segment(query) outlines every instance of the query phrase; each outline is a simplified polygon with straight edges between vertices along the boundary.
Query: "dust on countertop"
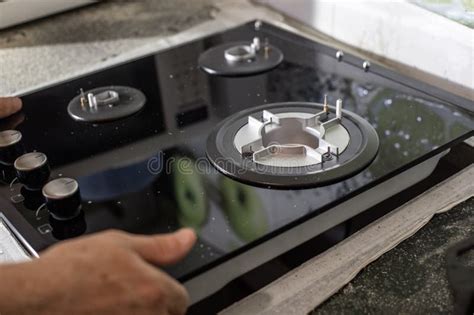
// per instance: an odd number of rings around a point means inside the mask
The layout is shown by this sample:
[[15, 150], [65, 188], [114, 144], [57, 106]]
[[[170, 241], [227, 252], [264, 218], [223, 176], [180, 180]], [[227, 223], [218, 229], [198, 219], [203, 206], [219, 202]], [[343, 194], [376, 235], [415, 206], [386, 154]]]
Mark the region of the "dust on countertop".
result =
[[[414, 314], [453, 313], [453, 297], [448, 283], [446, 271], [446, 252], [449, 247], [463, 240], [474, 236], [474, 198], [470, 198], [449, 211], [435, 216], [429, 223], [413, 236], [382, 256], [376, 261], [368, 266], [352, 281], [310, 314], [351, 314], [355, 313], [372, 314]], [[474, 250], [463, 257], [465, 265], [474, 265]]]
[[179, 32], [211, 18], [211, 14], [216, 8], [211, 0], [195, 0], [191, 1], [183, 0], [145, 0], [143, 1], [109, 1], [95, 4], [26, 24], [0, 32], [0, 48], [7, 48], [66, 43], [81, 43], [93, 41], [100, 41], [140, 37], [151, 37], [159, 35], [165, 36]]
[[86, 69], [97, 67], [106, 61], [128, 53], [149, 44], [191, 28], [212, 19], [219, 9], [214, 4], [217, 0], [144, 0], [142, 1], [105, 1], [24, 24], [0, 31], [0, 95], [13, 95], [21, 91], [49, 82], [66, 79]]

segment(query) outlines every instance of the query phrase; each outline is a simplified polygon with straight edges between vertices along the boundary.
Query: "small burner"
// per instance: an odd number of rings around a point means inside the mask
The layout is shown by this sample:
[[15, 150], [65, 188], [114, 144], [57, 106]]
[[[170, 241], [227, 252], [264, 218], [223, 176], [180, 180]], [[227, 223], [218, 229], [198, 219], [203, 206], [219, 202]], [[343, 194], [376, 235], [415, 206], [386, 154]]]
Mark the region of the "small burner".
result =
[[81, 93], [72, 99], [68, 106], [68, 113], [74, 120], [95, 123], [114, 120], [129, 116], [137, 112], [145, 105], [146, 99], [145, 95], [140, 91], [134, 88], [125, 86], [108, 86], [93, 89], [85, 92], [81, 89]]
[[203, 70], [212, 75], [229, 76], [248, 76], [268, 71], [278, 66], [283, 60], [283, 54], [280, 49], [269, 44], [267, 39], [262, 45], [260, 37], [255, 37], [252, 42], [235, 42], [223, 44], [212, 48], [202, 53], [199, 59], [199, 65]]
[[362, 169], [372, 161], [378, 151], [378, 137], [372, 126], [360, 116], [347, 111], [342, 112], [342, 100], [338, 100], [335, 108], [328, 106], [326, 99], [324, 104], [306, 103], [282, 103], [265, 105], [239, 113], [226, 120], [213, 131], [208, 139], [207, 154], [213, 165], [221, 172], [238, 180], [258, 185], [286, 188], [292, 187], [319, 186], [349, 176]]

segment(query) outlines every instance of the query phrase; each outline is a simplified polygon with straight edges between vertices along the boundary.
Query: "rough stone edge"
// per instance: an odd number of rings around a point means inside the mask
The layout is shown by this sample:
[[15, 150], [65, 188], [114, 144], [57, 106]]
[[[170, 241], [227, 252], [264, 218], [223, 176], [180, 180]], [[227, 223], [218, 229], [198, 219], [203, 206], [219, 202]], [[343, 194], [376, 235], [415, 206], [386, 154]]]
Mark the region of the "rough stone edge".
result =
[[474, 164], [465, 169], [432, 188], [428, 191], [391, 212], [325, 252], [319, 255], [253, 294], [223, 310], [220, 314], [306, 314], [326, 300], [354, 278], [363, 268], [400, 243], [414, 234], [427, 223], [437, 213], [447, 211], [456, 205], [474, 196], [474, 185], [471, 181], [474, 177]]

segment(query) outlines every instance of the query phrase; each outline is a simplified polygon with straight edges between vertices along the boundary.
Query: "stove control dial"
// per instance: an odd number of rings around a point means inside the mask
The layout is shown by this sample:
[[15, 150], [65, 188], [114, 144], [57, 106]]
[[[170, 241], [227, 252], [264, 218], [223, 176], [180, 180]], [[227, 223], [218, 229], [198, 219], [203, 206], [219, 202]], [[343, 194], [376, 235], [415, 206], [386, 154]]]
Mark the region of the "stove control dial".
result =
[[58, 178], [51, 181], [44, 186], [42, 190], [43, 195], [46, 201], [46, 205], [53, 218], [59, 220], [68, 220], [77, 217], [81, 209], [81, 200], [78, 182], [76, 180], [69, 178]]
[[38, 190], [42, 188], [44, 184], [48, 181], [50, 174], [50, 168], [48, 164], [47, 157], [46, 155], [40, 152], [31, 152], [22, 155], [15, 160], [14, 165], [17, 177], [20, 183], [21, 183], [31, 190]]
[[14, 130], [6, 130], [0, 132], [0, 163], [8, 165], [12, 165], [16, 158], [22, 154], [22, 148], [21, 143], [22, 135], [20, 131]]

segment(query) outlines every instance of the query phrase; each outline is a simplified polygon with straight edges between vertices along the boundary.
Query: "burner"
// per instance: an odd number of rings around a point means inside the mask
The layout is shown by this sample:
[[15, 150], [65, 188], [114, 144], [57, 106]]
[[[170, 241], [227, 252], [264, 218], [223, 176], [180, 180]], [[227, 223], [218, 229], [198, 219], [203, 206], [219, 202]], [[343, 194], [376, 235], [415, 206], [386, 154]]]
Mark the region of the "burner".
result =
[[377, 134], [371, 125], [357, 114], [342, 110], [342, 100], [338, 100], [335, 108], [328, 106], [326, 99], [324, 104], [298, 102], [269, 104], [238, 113], [223, 121], [209, 136], [207, 144], [207, 155], [214, 166], [223, 173], [238, 180], [256, 185], [280, 188], [319, 186], [347, 177], [361, 170], [373, 160], [377, 152], [379, 143]]
[[145, 95], [140, 91], [134, 88], [125, 86], [107, 86], [93, 89], [85, 92], [81, 89], [81, 93], [72, 99], [68, 106], [68, 113], [74, 120], [94, 123], [115, 120], [129, 116], [137, 112], [142, 109], [146, 101]]
[[224, 76], [246, 76], [253, 75], [268, 71], [278, 66], [283, 60], [283, 53], [276, 47], [269, 44], [267, 39], [262, 47], [260, 39], [256, 36], [251, 43], [247, 42], [235, 42], [223, 44], [210, 49], [201, 54], [198, 62], [200, 67], [209, 74]]

